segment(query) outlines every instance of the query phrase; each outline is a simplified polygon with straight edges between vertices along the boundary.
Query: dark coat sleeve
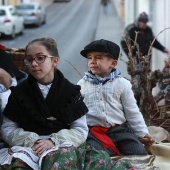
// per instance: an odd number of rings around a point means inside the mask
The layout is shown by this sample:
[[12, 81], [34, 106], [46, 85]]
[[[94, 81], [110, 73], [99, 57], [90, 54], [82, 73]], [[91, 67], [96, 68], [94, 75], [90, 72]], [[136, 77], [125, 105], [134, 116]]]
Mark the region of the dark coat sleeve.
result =
[[[156, 39], [153, 44], [153, 47], [163, 52], [164, 52], [165, 47]], [[151, 32], [153, 37], [153, 41], [155, 37], [153, 34], [152, 29]]]
[[127, 44], [127, 42], [128, 38], [133, 39], [132, 35], [133, 37], [132, 33], [134, 26], [134, 24], [132, 24], [128, 25], [125, 29], [124, 34], [122, 38], [120, 43], [123, 51], [127, 54], [125, 55], [128, 55], [129, 51]]

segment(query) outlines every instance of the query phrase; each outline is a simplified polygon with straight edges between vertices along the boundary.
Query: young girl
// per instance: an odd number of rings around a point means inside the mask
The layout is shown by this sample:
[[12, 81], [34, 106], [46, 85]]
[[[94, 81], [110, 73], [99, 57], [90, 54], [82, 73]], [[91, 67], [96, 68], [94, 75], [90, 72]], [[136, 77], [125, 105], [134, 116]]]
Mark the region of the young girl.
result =
[[67, 170], [72, 169], [78, 170], [83, 169], [92, 170], [113, 170], [118, 168], [122, 170], [126, 167], [130, 167], [128, 163], [116, 165], [111, 160], [109, 156], [106, 152], [97, 151], [92, 149], [83, 142], [87, 139], [88, 129], [86, 122], [86, 114], [88, 110], [83, 101], [80, 91], [80, 86], [71, 84], [56, 67], [59, 61], [59, 57], [56, 43], [52, 38], [44, 37], [31, 41], [26, 47], [24, 62], [28, 67], [30, 73], [27, 79], [13, 89], [6, 107], [4, 111], [4, 117], [2, 129], [3, 140], [12, 148], [5, 148], [0, 150], [0, 169], [25, 169], [44, 170], [51, 169], [56, 170], [63, 169]]
[[[4, 117], [2, 128], [2, 136], [4, 141], [11, 147], [9, 155], [20, 159], [28, 164], [33, 169], [37, 167], [37, 160], [43, 156], [41, 155], [48, 153], [50, 149], [55, 150], [61, 147], [64, 148], [74, 146], [76, 147], [83, 143], [86, 139], [88, 131], [85, 115], [88, 111], [84, 103], [80, 94], [80, 87], [70, 83], [56, 67], [59, 61], [59, 57], [56, 43], [53, 39], [44, 37], [31, 41], [26, 47], [24, 62], [28, 67], [30, 73], [27, 79], [15, 88], [10, 95], [8, 103], [3, 113]], [[18, 159], [14, 159], [10, 166], [5, 165], [6, 169], [12, 169], [12, 165], [15, 164]], [[6, 162], [1, 162], [1, 164], [10, 164], [10, 160]]]

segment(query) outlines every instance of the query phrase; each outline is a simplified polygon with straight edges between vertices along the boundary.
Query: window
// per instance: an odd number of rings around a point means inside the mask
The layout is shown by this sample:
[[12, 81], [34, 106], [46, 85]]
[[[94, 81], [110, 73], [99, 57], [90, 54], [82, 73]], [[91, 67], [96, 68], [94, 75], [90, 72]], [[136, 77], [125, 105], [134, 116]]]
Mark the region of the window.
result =
[[0, 10], [0, 16], [5, 16], [6, 14], [5, 10]]
[[34, 9], [34, 5], [26, 5], [22, 4], [24, 5], [16, 5], [16, 8], [19, 10], [30, 9], [30, 10]]
[[9, 10], [12, 16], [13, 14], [13, 16], [16, 15], [16, 10], [13, 8], [9, 8]]

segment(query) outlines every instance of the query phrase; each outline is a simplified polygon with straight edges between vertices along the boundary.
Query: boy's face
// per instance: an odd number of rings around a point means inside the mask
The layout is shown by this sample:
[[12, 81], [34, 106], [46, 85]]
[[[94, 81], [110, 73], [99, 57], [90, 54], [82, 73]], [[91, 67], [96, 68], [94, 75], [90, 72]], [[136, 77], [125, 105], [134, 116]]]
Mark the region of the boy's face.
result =
[[87, 54], [88, 62], [88, 66], [90, 70], [91, 70], [93, 74], [99, 77], [103, 77], [102, 78], [108, 75], [117, 64], [117, 60], [113, 59], [114, 58], [108, 57], [109, 56], [105, 53], [99, 52], [91, 52]]

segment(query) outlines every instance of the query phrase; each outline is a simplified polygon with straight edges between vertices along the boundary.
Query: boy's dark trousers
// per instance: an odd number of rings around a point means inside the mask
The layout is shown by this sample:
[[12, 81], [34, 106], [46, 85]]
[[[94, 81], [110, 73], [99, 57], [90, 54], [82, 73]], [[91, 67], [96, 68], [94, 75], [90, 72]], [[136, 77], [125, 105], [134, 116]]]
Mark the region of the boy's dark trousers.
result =
[[[110, 129], [105, 134], [112, 140], [119, 151], [120, 151], [121, 155], [145, 155], [147, 154], [144, 146], [139, 140], [127, 122], [115, 127], [108, 128]], [[107, 149], [102, 146], [102, 143], [97, 139], [89, 132], [88, 137], [86, 141], [90, 146], [95, 148], [99, 150], [103, 150], [107, 152], [111, 156], [116, 156], [111, 151]]]

